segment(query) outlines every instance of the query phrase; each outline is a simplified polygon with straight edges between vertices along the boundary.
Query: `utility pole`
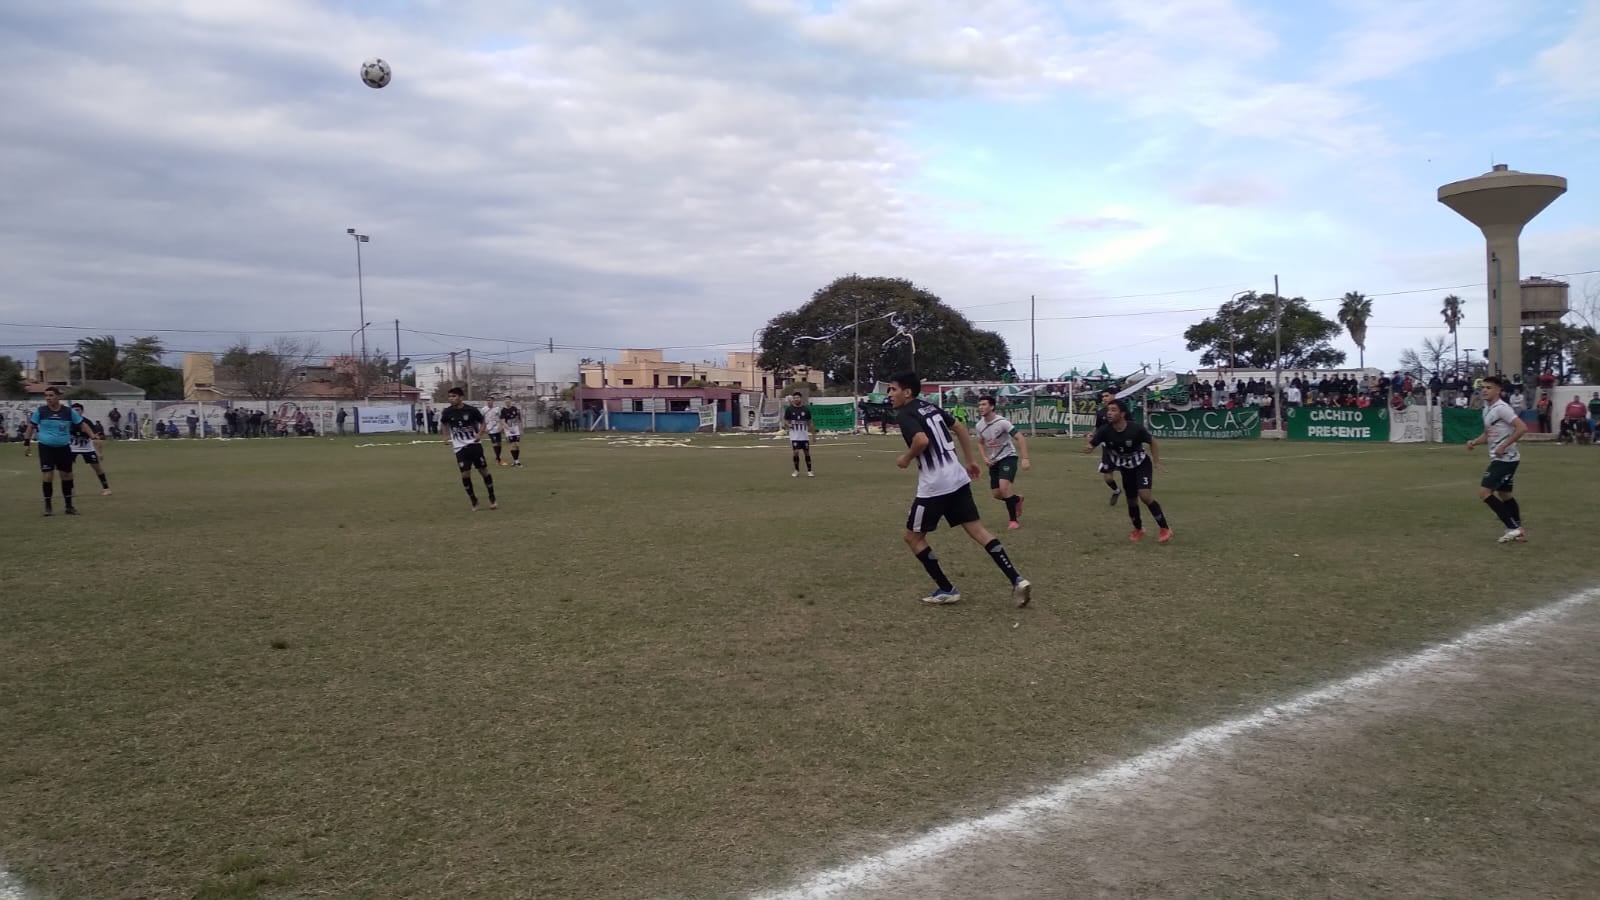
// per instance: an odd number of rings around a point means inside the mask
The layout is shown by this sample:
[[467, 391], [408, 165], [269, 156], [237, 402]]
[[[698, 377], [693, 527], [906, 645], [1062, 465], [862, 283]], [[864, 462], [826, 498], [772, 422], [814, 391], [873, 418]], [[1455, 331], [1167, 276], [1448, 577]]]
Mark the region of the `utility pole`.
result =
[[468, 402], [472, 400], [472, 380], [473, 376], [471, 348], [467, 348], [465, 352], [465, 373], [466, 377], [465, 398]]
[[[363, 278], [360, 245], [370, 241], [370, 236], [359, 233], [353, 228], [347, 228], [347, 234], [354, 239], [358, 272], [358, 298], [360, 318], [365, 324]], [[364, 373], [367, 360], [367, 348], [364, 330], [361, 334], [361, 360]]]
[[1282, 300], [1279, 285], [1279, 276], [1274, 274], [1275, 322], [1275, 346], [1274, 413], [1279, 431], [1286, 434], [1286, 421], [1282, 405], [1281, 374], [1282, 370], [1281, 359], [1281, 334]]
[[[853, 380], [853, 413], [855, 422], [860, 422], [860, 402], [861, 390], [860, 367], [860, 340], [859, 327], [861, 322], [860, 297], [858, 293], [855, 297], [854, 357]], [[852, 433], [857, 429], [853, 424]]]
[[404, 400], [403, 383], [403, 369], [400, 363], [401, 358], [399, 319], [394, 320], [395, 327], [396, 347], [395, 372], [395, 378], [397, 386], [397, 399]]
[[457, 386], [458, 380], [457, 376], [456, 359], [457, 355], [455, 351], [450, 351], [449, 354], [450, 361], [449, 368], [450, 386], [453, 387]]
[[1038, 359], [1036, 345], [1036, 296], [1030, 294], [1030, 358], [1032, 365], [1032, 375], [1031, 380], [1038, 381]]

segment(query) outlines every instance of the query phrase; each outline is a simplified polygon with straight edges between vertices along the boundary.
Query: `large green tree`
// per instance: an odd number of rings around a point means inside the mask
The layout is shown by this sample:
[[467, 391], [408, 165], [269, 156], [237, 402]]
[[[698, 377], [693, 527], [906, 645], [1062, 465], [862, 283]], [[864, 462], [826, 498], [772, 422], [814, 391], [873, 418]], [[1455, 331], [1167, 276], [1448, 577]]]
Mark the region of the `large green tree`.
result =
[[9, 356], [0, 356], [0, 397], [15, 399], [20, 399], [26, 396], [21, 364]]
[[[1274, 367], [1274, 308], [1278, 298], [1270, 294], [1258, 295], [1252, 291], [1224, 303], [1214, 315], [1188, 328], [1184, 333], [1188, 351], [1202, 351], [1200, 359], [1202, 367], [1220, 366], [1251, 369], [1268, 369]], [[1329, 344], [1342, 330], [1339, 323], [1314, 310], [1303, 297], [1282, 299], [1282, 367], [1295, 369], [1339, 366], [1345, 362], [1346, 354]]]
[[[999, 379], [1010, 367], [1010, 351], [1001, 335], [975, 328], [965, 316], [946, 305], [939, 297], [907, 280], [898, 278], [845, 276], [818, 290], [804, 306], [771, 319], [762, 334], [759, 366], [786, 374], [804, 365], [822, 372], [829, 381], [845, 386], [858, 385], [862, 391], [904, 369], [915, 368], [924, 379], [934, 381]], [[861, 371], [855, 370], [858, 322]]]

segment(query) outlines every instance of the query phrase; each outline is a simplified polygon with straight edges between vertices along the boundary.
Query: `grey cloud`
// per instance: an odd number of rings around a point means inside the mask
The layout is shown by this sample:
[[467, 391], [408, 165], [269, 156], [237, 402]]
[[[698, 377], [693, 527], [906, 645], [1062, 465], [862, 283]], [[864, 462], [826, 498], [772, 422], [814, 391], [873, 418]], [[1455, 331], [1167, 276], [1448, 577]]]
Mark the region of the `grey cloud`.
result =
[[[716, 342], [738, 338], [838, 274], [854, 270], [908, 275], [955, 300], [1071, 278], [1064, 268], [1028, 251], [925, 227], [893, 183], [910, 163], [877, 127], [869, 103], [827, 88], [813, 94], [727, 78], [708, 54], [698, 72], [680, 60], [663, 71], [580, 18], [564, 43], [490, 55], [459, 52], [389, 21], [360, 32], [353, 20], [287, 2], [198, 8], [188, 16], [161, 2], [68, 15], [41, 5], [7, 8], [0, 40], [0, 107], [29, 128], [10, 132], [0, 151], [19, 188], [0, 216], [0, 244], [18, 264], [0, 298], [7, 318], [37, 320], [40, 296], [55, 317], [76, 322], [239, 329], [339, 327], [355, 321], [352, 253], [343, 227], [367, 229], [368, 314], [448, 331], [542, 337], [595, 345]], [[353, 72], [362, 55], [380, 51], [396, 65], [396, 83], [382, 92], [362, 88]], [[762, 22], [732, 16], [717, 40]]]

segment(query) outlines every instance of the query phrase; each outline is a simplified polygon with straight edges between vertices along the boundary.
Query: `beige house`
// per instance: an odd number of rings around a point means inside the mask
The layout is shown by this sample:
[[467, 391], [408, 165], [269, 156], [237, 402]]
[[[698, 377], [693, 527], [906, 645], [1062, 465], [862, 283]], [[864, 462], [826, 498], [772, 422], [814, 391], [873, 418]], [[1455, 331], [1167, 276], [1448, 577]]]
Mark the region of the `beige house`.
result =
[[801, 368], [791, 377], [779, 379], [773, 372], [756, 367], [757, 354], [749, 351], [730, 351], [724, 366], [710, 361], [694, 362], [665, 361], [663, 350], [643, 349], [621, 350], [621, 360], [616, 363], [585, 363], [580, 368], [584, 386], [590, 388], [612, 387], [675, 388], [701, 384], [773, 393], [800, 383], [808, 383], [813, 391], [823, 388], [822, 372]]

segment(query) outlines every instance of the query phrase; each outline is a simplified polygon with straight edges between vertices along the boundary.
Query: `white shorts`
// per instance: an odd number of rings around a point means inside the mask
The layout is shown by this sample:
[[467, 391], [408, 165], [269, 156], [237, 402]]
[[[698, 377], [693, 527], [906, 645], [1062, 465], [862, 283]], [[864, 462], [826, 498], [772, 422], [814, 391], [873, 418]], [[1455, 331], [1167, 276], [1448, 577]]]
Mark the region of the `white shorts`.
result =
[[513, 441], [520, 441], [520, 439], [522, 432], [520, 428], [509, 428], [505, 430], [506, 439]]

